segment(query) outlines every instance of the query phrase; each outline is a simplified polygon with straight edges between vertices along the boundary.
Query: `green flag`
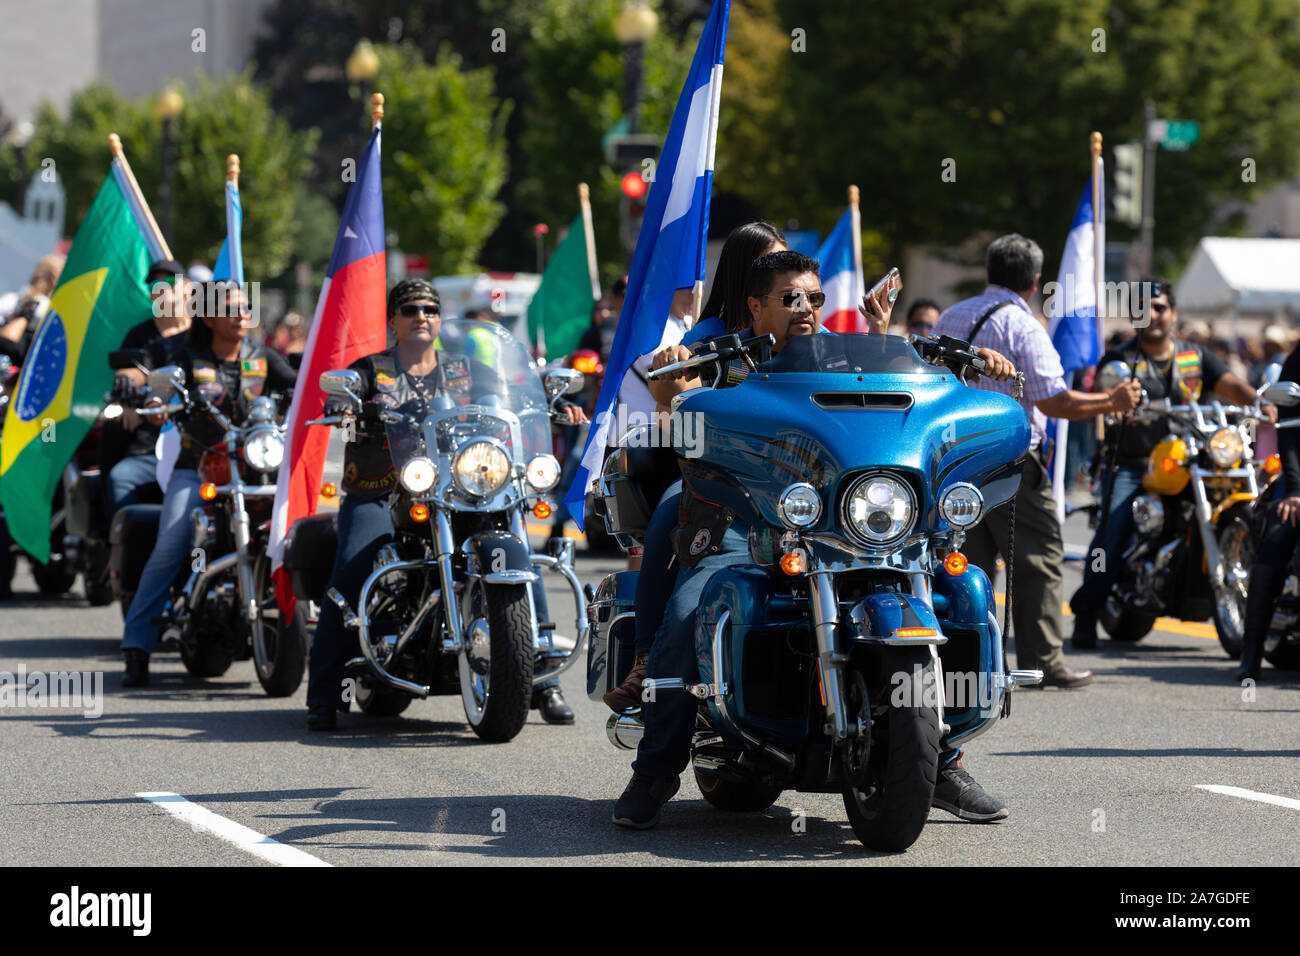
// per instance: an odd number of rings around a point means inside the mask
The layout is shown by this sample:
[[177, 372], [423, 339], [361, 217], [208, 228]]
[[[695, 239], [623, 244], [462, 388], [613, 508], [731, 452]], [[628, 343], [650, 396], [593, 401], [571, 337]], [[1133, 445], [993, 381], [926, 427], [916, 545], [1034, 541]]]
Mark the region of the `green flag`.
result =
[[590, 325], [593, 305], [593, 288], [588, 266], [583, 218], [580, 213], [570, 225], [567, 235], [556, 248], [543, 274], [542, 280], [528, 307], [527, 318], [530, 335], [534, 342], [538, 341], [538, 327], [543, 330], [547, 355], [554, 357], [563, 356], [574, 350], [585, 329]]
[[151, 302], [144, 282], [152, 256], [114, 166], [78, 230], [47, 311], [37, 329], [7, 410], [0, 450], [0, 499], [12, 538], [27, 552], [44, 563], [50, 557], [51, 505], [62, 471], [104, 407], [103, 394], [111, 387], [114, 374], [107, 361], [109, 351], [119, 348], [127, 331], [151, 315]]

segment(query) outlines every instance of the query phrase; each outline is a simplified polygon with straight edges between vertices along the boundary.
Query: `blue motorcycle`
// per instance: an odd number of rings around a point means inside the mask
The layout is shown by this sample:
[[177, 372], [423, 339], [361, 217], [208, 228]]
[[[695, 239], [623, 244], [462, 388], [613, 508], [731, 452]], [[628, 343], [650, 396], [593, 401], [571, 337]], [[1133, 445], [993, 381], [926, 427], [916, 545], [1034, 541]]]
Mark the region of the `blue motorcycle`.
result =
[[[759, 340], [731, 336], [699, 343], [692, 358], [658, 372], [698, 366], [716, 385], [749, 362], [747, 378], [730, 389], [703, 387], [676, 397], [666, 449], [645, 429], [630, 430], [607, 460], [597, 490], [607, 528], [626, 546], [636, 545], [677, 464], [690, 472], [693, 491], [749, 527], [749, 560], [713, 573], [695, 614], [699, 682], [680, 677], [647, 681], [644, 694], [688, 693], [699, 699], [692, 763], [699, 790], [710, 803], [723, 810], [762, 811], [786, 791], [841, 792], [854, 833], [870, 849], [903, 851], [919, 837], [930, 811], [940, 751], [973, 739], [1009, 713], [1009, 690], [1041, 681], [1041, 672], [1007, 670], [990, 580], [960, 552], [967, 532], [992, 508], [1013, 503], [1030, 437], [1029, 421], [1017, 402], [1002, 394], [966, 387], [964, 376], [983, 371], [983, 360], [958, 339], [855, 334], [796, 337], [768, 360]], [[588, 694], [595, 701], [623, 680], [634, 661], [635, 571], [606, 576], [589, 606]], [[637, 708], [609, 718], [608, 738], [620, 748], [635, 749], [642, 732], [641, 711]]]

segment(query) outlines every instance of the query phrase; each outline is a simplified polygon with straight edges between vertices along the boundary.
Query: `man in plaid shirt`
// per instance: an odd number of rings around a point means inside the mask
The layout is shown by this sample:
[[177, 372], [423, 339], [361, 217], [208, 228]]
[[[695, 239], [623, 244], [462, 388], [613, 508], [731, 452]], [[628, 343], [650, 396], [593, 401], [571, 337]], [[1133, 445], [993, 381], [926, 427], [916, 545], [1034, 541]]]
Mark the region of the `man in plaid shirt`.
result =
[[[1136, 405], [1141, 394], [1137, 382], [1127, 382], [1108, 393], [1087, 393], [1068, 389], [1058, 354], [1045, 329], [1026, 304], [1040, 281], [1043, 255], [1036, 242], [1014, 233], [996, 238], [988, 248], [986, 262], [988, 285], [982, 294], [953, 305], [941, 315], [933, 334], [951, 336], [1004, 354], [1026, 378], [1021, 403], [1032, 424], [1030, 451], [1015, 504], [1014, 568], [1007, 569], [1016, 577], [1013, 623], [1019, 668], [1044, 670], [1043, 685], [1074, 689], [1093, 682], [1092, 671], [1071, 669], [1064, 660], [1061, 619], [1063, 547], [1050, 478], [1042, 459], [1047, 417], [1081, 421], [1104, 413], [1125, 413]], [[971, 779], [957, 758], [941, 768], [934, 804], [967, 819], [988, 820], [1006, 817], [1006, 808]], [[997, 556], [1008, 552], [1010, 507], [993, 509], [967, 536], [964, 551], [992, 580]], [[979, 377], [971, 386], [1011, 394], [1011, 384]]]

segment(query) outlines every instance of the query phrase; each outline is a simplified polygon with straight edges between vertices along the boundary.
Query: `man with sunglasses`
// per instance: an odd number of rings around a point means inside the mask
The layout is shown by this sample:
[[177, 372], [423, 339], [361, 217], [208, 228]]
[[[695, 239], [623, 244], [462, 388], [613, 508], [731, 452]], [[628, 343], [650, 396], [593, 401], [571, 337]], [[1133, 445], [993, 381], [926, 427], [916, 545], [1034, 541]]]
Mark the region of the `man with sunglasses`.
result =
[[[1257, 395], [1247, 382], [1228, 372], [1226, 365], [1207, 347], [1172, 337], [1178, 319], [1173, 287], [1167, 280], [1147, 278], [1138, 283], [1138, 310], [1134, 321], [1135, 337], [1103, 355], [1098, 367], [1121, 360], [1134, 369], [1136, 381], [1153, 402], [1169, 398], [1176, 404], [1198, 402], [1206, 391], [1235, 404], [1253, 404]], [[1109, 444], [1102, 449], [1102, 462], [1109, 462], [1114, 453], [1115, 468], [1108, 515], [1100, 520], [1085, 561], [1083, 583], [1070, 601], [1075, 617], [1072, 646], [1077, 649], [1094, 649], [1097, 645], [1097, 615], [1109, 592], [1122, 558], [1122, 550], [1132, 531], [1131, 502], [1141, 490], [1141, 480], [1151, 451], [1169, 433], [1165, 423], [1158, 420], [1142, 424], [1130, 422], [1107, 433], [1112, 442], [1118, 440], [1118, 449]], [[1104, 490], [1112, 479], [1107, 468], [1100, 478]]]

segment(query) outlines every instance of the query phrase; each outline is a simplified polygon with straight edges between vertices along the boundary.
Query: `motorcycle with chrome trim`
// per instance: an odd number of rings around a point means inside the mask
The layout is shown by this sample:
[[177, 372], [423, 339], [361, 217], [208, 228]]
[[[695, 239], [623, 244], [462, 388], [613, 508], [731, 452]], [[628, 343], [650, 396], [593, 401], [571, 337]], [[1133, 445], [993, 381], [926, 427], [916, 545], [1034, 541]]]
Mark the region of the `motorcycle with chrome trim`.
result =
[[[444, 390], [388, 408], [360, 401], [361, 379], [355, 371], [337, 370], [323, 373], [319, 384], [326, 394], [349, 401], [356, 419], [331, 415], [308, 424], [384, 429], [398, 482], [389, 499], [396, 535], [393, 543], [382, 547], [353, 609], [336, 589], [325, 590], [330, 568], [312, 555], [334, 556], [326, 542], [338, 532], [325, 515], [295, 521], [286, 546], [286, 562], [303, 598], [333, 601], [358, 639], [360, 654], [345, 666], [344, 676], [355, 680], [355, 699], [364, 713], [398, 715], [416, 698], [459, 693], [471, 728], [479, 738], [500, 743], [515, 738], [526, 721], [534, 688], [566, 671], [579, 659], [586, 637], [586, 597], [573, 566], [573, 541], [552, 538], [548, 555], [531, 552], [525, 516], [550, 517], [547, 496], [559, 482], [560, 468], [551, 447], [552, 412], [562, 396], [582, 390], [583, 374], [567, 368], [547, 372], [544, 383], [526, 350], [500, 326], [491, 326], [496, 348], [482, 349], [485, 323], [443, 320], [439, 335], [442, 351], [471, 358], [476, 380], [469, 404], [460, 405]], [[539, 616], [533, 595], [543, 582], [535, 566], [560, 574], [570, 586], [575, 604], [576, 646], [570, 651], [556, 644], [555, 625]]]
[[[1262, 463], [1253, 457], [1257, 424], [1266, 420], [1261, 404], [1275, 402], [1285, 391], [1265, 383], [1252, 406], [1225, 405], [1216, 399], [1209, 403], [1172, 404], [1168, 398], [1155, 402], [1144, 401], [1130, 414], [1137, 423], [1164, 422], [1170, 432], [1149, 454], [1140, 492], [1131, 504], [1134, 533], [1123, 549], [1119, 574], [1097, 617], [1113, 640], [1127, 643], [1142, 640], [1162, 614], [1196, 622], [1212, 617], [1221, 646], [1231, 658], [1241, 657], [1248, 577], [1255, 558], [1251, 508], [1258, 497]], [[1113, 361], [1098, 371], [1098, 384], [1105, 390], [1133, 377], [1128, 362]]]
[[[255, 397], [243, 424], [237, 426], [197, 391], [186, 390], [184, 370], [173, 365], [148, 372], [148, 396], [167, 403], [139, 407], [139, 415], [209, 415], [221, 428], [224, 440], [202, 453], [197, 468], [203, 505], [192, 510], [193, 561], [181, 567], [160, 620], [163, 646], [177, 646], [188, 673], [204, 679], [223, 675], [235, 660], [253, 659], [258, 682], [269, 696], [291, 695], [301, 683], [307, 655], [307, 630], [301, 606], [286, 621], [279, 606], [267, 546], [277, 473], [284, 456], [284, 424], [277, 420], [290, 395]], [[133, 505], [119, 511], [113, 520], [110, 574], [124, 607], [129, 607], [148, 556], [132, 543], [155, 538], [161, 506]]]
[[[930, 813], [939, 753], [985, 732], [1009, 712], [1009, 690], [1041, 681], [1042, 671], [1007, 670], [990, 579], [960, 553], [966, 534], [989, 510], [1013, 500], [1030, 437], [1029, 421], [1017, 402], [1003, 394], [966, 387], [964, 376], [984, 369], [984, 359], [956, 339], [849, 334], [794, 337], [775, 358], [763, 361], [762, 340], [728, 336], [696, 344], [693, 357], [651, 373], [655, 378], [683, 368], [707, 367], [713, 384], [675, 397], [669, 447], [630, 429], [603, 467], [597, 490], [607, 527], [627, 546], [642, 538], [656, 502], [678, 465], [691, 475], [692, 491], [749, 526], [749, 560], [714, 572], [700, 597], [694, 634], [699, 683], [680, 676], [647, 680], [645, 694], [687, 693], [699, 699], [692, 754], [695, 779], [706, 800], [723, 811], [762, 811], [786, 790], [841, 793], [855, 835], [871, 849], [899, 851], [917, 840]], [[625, 571], [604, 578], [589, 607], [588, 695], [595, 701], [622, 681], [633, 664], [636, 573]], [[617, 748], [635, 749], [644, 730], [639, 707], [610, 717], [606, 733]], [[732, 389], [716, 389], [739, 361], [757, 363]], [[685, 442], [687, 415], [694, 418], [694, 441]]]

